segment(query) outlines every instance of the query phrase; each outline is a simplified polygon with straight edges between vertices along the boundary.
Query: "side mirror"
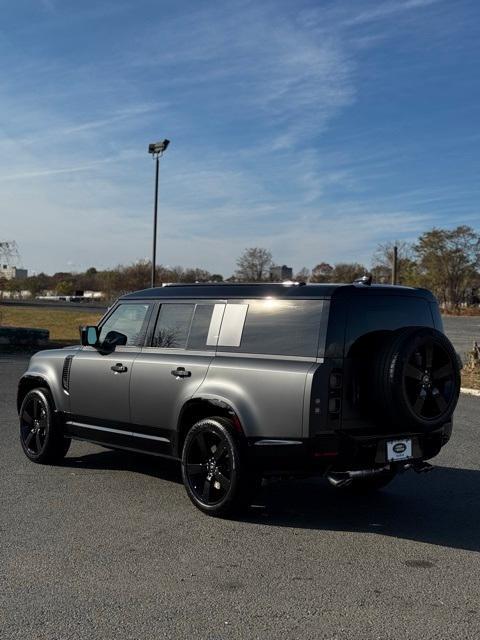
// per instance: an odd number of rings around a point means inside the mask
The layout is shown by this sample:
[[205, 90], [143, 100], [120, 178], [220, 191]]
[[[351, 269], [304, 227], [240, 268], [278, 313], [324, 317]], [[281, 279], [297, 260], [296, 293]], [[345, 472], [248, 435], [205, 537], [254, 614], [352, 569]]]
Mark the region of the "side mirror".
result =
[[113, 330], [108, 332], [103, 341], [101, 345], [101, 350], [107, 352], [114, 351], [117, 346], [123, 346], [127, 344], [127, 336], [119, 332]]
[[81, 344], [84, 346], [89, 346], [96, 347], [98, 343], [98, 338], [99, 332], [97, 326], [89, 325], [90, 326], [81, 327], [80, 333], [81, 335]]

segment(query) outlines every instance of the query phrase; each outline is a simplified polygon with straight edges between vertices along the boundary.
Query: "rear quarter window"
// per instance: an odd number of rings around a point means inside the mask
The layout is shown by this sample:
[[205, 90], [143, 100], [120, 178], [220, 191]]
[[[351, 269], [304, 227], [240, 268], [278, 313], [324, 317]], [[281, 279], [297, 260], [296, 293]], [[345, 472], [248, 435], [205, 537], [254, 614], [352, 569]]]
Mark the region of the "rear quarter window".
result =
[[[227, 351], [232, 352], [271, 355], [281, 355], [313, 358], [317, 356], [321, 328], [327, 325], [322, 321], [324, 313], [328, 313], [328, 302], [321, 300], [291, 300], [263, 299], [261, 300], [245, 300], [238, 303], [246, 309], [239, 345], [237, 340], [231, 344], [226, 344], [222, 339], [222, 332], [232, 334], [232, 328], [222, 324], [218, 351], [223, 352]], [[229, 318], [227, 313], [224, 318]]]

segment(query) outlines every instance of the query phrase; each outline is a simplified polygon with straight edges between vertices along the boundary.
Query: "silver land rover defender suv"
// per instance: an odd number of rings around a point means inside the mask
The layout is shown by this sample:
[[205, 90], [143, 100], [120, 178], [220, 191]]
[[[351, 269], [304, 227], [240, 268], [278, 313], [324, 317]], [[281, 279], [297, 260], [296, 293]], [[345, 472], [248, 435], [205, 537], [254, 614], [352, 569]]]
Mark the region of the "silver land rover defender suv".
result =
[[259, 284], [215, 284], [171, 285], [131, 293], [120, 298], [96, 326], [82, 328], [81, 345], [36, 353], [19, 383], [18, 398], [21, 443], [27, 458], [40, 463], [56, 463], [66, 455], [72, 438], [90, 441], [111, 448], [127, 449], [180, 460], [185, 488], [194, 505], [212, 515], [227, 515], [249, 504], [264, 475], [321, 474], [340, 490], [364, 491], [381, 488], [406, 468], [421, 471], [449, 439], [460, 386], [459, 361], [444, 333], [437, 303], [430, 291], [397, 286], [375, 286], [366, 281], [349, 285]]

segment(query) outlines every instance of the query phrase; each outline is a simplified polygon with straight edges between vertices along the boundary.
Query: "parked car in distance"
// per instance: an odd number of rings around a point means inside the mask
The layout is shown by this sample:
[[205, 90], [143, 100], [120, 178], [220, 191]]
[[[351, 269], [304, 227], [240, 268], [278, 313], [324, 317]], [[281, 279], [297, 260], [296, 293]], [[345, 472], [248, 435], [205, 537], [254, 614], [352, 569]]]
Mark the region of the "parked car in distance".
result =
[[123, 296], [110, 308], [98, 325], [81, 329], [81, 345], [36, 353], [19, 383], [17, 399], [22, 449], [33, 462], [56, 463], [67, 453], [71, 439], [87, 440], [111, 448], [127, 449], [180, 460], [185, 488], [193, 504], [210, 515], [229, 515], [250, 503], [264, 475], [321, 474], [340, 491], [363, 491], [382, 488], [403, 470], [429, 470], [428, 463], [449, 440], [460, 386], [459, 364], [456, 353], [443, 331], [438, 305], [430, 291], [398, 286], [370, 285], [368, 280], [349, 285], [259, 284], [213, 284], [173, 285], [139, 291]]

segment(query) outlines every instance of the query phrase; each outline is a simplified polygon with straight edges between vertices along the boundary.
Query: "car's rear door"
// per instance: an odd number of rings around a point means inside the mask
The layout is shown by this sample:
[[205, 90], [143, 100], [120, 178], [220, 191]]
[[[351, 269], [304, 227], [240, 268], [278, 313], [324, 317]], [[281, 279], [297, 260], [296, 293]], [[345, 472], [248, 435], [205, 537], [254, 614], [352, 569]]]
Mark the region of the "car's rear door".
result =
[[210, 368], [202, 392], [228, 399], [239, 413], [245, 433], [248, 437], [276, 439], [301, 438], [308, 434], [308, 420], [304, 421], [304, 402], [309, 406], [311, 385], [307, 385], [307, 378], [319, 365], [317, 357], [320, 330], [326, 306], [324, 300], [278, 299], [268, 297], [261, 299], [229, 300], [224, 313], [215, 359]]
[[202, 301], [163, 301], [159, 308], [150, 343], [143, 348], [133, 364], [130, 389], [132, 430], [140, 445], [143, 441], [144, 448], [169, 453], [174, 443], [178, 417], [182, 406], [196, 391], [204, 379], [214, 355], [224, 308], [224, 304]]

